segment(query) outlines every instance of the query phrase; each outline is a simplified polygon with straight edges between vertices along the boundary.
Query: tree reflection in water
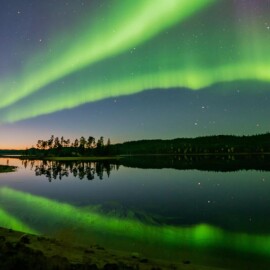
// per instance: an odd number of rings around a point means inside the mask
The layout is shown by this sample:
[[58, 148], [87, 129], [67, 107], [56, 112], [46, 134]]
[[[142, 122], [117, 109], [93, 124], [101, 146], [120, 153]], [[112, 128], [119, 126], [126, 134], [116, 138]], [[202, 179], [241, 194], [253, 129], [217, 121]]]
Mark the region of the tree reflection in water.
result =
[[102, 180], [106, 172], [108, 179], [112, 170], [119, 170], [119, 164], [113, 164], [109, 161], [95, 162], [84, 162], [74, 161], [70, 162], [56, 161], [52, 161], [42, 160], [44, 161], [36, 160], [23, 160], [23, 165], [26, 169], [26, 167], [30, 167], [30, 169], [35, 171], [36, 176], [40, 176], [43, 175], [47, 177], [50, 182], [54, 179], [62, 180], [63, 177], [67, 177], [71, 175], [81, 180], [85, 179], [90, 180], [94, 180], [96, 175], [98, 179]]

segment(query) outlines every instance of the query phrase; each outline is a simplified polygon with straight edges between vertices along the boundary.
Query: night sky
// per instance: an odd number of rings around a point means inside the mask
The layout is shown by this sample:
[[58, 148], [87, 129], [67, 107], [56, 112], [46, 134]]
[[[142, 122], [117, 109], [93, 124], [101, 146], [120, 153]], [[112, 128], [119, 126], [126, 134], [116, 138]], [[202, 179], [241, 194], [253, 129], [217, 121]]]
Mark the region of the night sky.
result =
[[74, 0], [5, 0], [1, 2], [0, 15], [0, 148], [24, 148], [33, 146], [38, 139], [48, 139], [52, 135], [73, 139], [80, 136], [109, 137], [113, 143], [139, 139], [189, 137], [219, 134], [250, 135], [270, 131], [270, 0], [264, 0]]

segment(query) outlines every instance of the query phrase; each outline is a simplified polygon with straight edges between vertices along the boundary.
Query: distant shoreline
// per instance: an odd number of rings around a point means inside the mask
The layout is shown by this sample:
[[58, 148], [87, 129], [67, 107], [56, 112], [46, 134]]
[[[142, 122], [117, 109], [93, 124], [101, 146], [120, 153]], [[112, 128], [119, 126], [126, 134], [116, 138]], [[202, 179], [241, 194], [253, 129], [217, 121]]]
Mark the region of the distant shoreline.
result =
[[204, 157], [211, 156], [259, 156], [270, 155], [270, 152], [262, 152], [258, 153], [250, 152], [228, 153], [216, 153], [212, 152], [214, 153], [188, 153], [184, 154], [180, 153], [173, 154], [160, 154], [162, 153], [154, 154], [126, 154], [114, 156], [78, 156], [74, 157], [70, 156], [65, 157], [53, 156], [42, 156], [34, 155], [30, 156], [20, 155], [0, 155], [0, 158], [17, 158], [23, 160], [27, 159], [28, 160], [38, 160], [59, 161], [106, 161], [106, 160], [110, 161], [118, 160], [122, 158], [133, 157], [152, 157], [150, 156], [157, 157], [175, 157], [180, 156], [178, 157], [191, 156], [206, 156]]
[[58, 138], [55, 137], [54, 144], [51, 144], [52, 138], [48, 141], [39, 140], [36, 148], [34, 147], [24, 150], [0, 150], [0, 155], [10, 156], [21, 155], [21, 158], [30, 157], [49, 160], [87, 160], [92, 161], [97, 160], [113, 160], [128, 156], [147, 156], [151, 155], [156, 156], [174, 156], [208, 156], [233, 155], [237, 156], [248, 155], [270, 155], [270, 133], [256, 135], [246, 136], [224, 135], [217, 135], [192, 138], [179, 138], [166, 140], [160, 139], [130, 141], [114, 144], [109, 143], [106, 145], [97, 143], [92, 145], [88, 144], [78, 145], [78, 139], [76, 144], [60, 143]]

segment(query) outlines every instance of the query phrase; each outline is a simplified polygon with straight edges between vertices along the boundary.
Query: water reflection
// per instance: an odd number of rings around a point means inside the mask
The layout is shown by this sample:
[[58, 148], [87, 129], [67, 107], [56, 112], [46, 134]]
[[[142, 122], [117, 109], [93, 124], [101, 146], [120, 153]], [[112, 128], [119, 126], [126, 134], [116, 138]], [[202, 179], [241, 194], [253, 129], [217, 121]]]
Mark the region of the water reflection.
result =
[[36, 176], [44, 175], [50, 182], [54, 179], [62, 180], [65, 177], [72, 176], [81, 180], [85, 179], [94, 181], [95, 177], [101, 180], [104, 178], [105, 173], [109, 179], [112, 170], [119, 170], [120, 165], [127, 167], [146, 169], [150, 168], [154, 169], [171, 168], [179, 170], [193, 170], [225, 172], [244, 170], [251, 170], [270, 171], [270, 155], [260, 155], [250, 156], [246, 155], [240, 156], [234, 155], [202, 156], [198, 155], [194, 156], [142, 156], [123, 157], [119, 160], [115, 161], [106, 160], [94, 162], [74, 161], [60, 161], [38, 160], [22, 160], [22, 164], [25, 168], [29, 168], [34, 171]]
[[[157, 251], [164, 257], [164, 252], [168, 252], [168, 258], [175, 251], [175, 259], [179, 251], [188, 250], [196, 255], [203, 250], [203, 255], [226, 251], [232, 252], [231, 256], [240, 253], [257, 261], [256, 258], [265, 259], [269, 264], [270, 252], [270, 225], [269, 200], [270, 176], [268, 172], [245, 171], [229, 173], [206, 172], [202, 170], [220, 171], [259, 169], [269, 171], [269, 157], [262, 158], [258, 156], [254, 159], [245, 157], [241, 160], [221, 156], [216, 159], [209, 157], [160, 157], [130, 157], [114, 161], [87, 162], [79, 161], [50, 161], [9, 159], [9, 164], [18, 166], [18, 172], [0, 175], [0, 226], [9, 227], [20, 230], [58, 236], [58, 232], [67, 231], [83, 242], [92, 241], [113, 248], [135, 251], [144, 249], [158, 258]], [[87, 181], [90, 176], [99, 179], [110, 177], [111, 181]], [[117, 171], [121, 165], [136, 168], [156, 168], [150, 170], [123, 168]], [[0, 159], [1, 163], [6, 164], [7, 159]], [[173, 169], [155, 170], [160, 168], [175, 168]], [[84, 181], [74, 181], [75, 177]], [[62, 182], [58, 179], [71, 179]], [[257, 266], [257, 269], [270, 269]], [[37, 181], [36, 175], [43, 181]]]
[[73, 162], [51, 161], [47, 161], [45, 160], [41, 161], [33, 160], [23, 160], [22, 164], [25, 168], [29, 167], [30, 169], [35, 171], [35, 175], [38, 176], [44, 175], [51, 182], [53, 178], [61, 180], [65, 177], [72, 176], [81, 180], [85, 179], [90, 180], [94, 180], [96, 176], [98, 179], [102, 180], [104, 176], [104, 172], [109, 179], [109, 177], [112, 170], [118, 170], [120, 165], [110, 163], [109, 161], [97, 162], [78, 162], [80, 161]]
[[244, 170], [251, 170], [270, 171], [270, 155], [265, 154], [263, 155], [184, 155], [168, 156], [164, 155], [146, 156], [134, 156], [126, 157], [120, 160], [121, 165], [128, 167], [133, 167], [145, 169], [150, 168], [154, 169], [165, 168], [171, 168], [181, 170], [193, 170], [195, 169], [203, 171], [207, 171], [226, 172]]
[[[42, 197], [4, 187], [0, 189], [0, 193], [2, 200], [2, 207], [6, 209], [5, 211], [0, 208], [0, 215], [9, 211], [11, 215], [20, 216], [16, 223], [10, 223], [9, 226], [17, 230], [23, 230], [21, 224], [26, 224], [24, 230], [30, 230], [26, 227], [30, 221], [30, 227], [36, 229], [43, 234], [47, 233], [51, 234], [59, 229], [59, 227], [72, 229], [85, 238], [88, 235], [95, 235], [97, 240], [99, 235], [105, 237], [107, 242], [111, 238], [115, 241], [124, 240], [126, 245], [131, 242], [134, 246], [134, 241], [152, 246], [160, 245], [164, 248], [172, 247], [177, 248], [188, 246], [198, 249], [227, 249], [236, 252], [260, 255], [270, 257], [270, 234], [247, 234], [240, 232], [231, 232], [206, 224], [199, 224], [192, 226], [185, 227], [167, 226], [154, 226], [145, 224], [129, 218], [125, 219], [121, 219], [114, 217], [108, 217], [90, 210], [81, 209], [66, 203], [62, 203]], [[0, 224], [2, 227], [2, 220], [0, 220]], [[16, 208], [11, 206], [16, 204]]]
[[[13, 216], [6, 211], [4, 209], [0, 208], [0, 223], [1, 227], [8, 228], [9, 228], [23, 232], [34, 234], [38, 234], [39, 233], [35, 230], [31, 228], [19, 219], [17, 217]], [[2, 208], [2, 205], [1, 206]]]

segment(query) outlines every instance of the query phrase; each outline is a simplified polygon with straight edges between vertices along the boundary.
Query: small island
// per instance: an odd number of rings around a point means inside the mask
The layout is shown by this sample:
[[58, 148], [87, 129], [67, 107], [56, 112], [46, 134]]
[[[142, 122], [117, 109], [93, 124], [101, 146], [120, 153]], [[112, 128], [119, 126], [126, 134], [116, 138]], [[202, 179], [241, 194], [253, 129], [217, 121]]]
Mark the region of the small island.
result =
[[13, 172], [17, 169], [16, 168], [15, 166], [4, 165], [0, 165], [0, 173], [4, 173]]

